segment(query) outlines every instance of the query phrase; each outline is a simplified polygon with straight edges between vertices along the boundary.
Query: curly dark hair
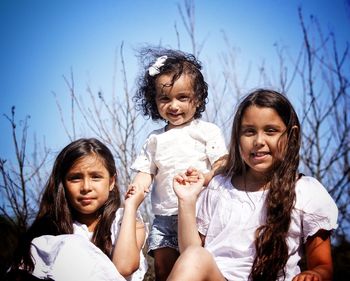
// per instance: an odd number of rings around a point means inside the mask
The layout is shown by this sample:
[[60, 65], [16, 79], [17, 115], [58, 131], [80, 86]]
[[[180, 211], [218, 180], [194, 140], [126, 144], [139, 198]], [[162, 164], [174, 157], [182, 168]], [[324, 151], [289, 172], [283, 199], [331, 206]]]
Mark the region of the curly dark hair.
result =
[[250, 276], [253, 281], [269, 281], [276, 280], [280, 277], [285, 276], [284, 268], [289, 258], [287, 238], [291, 220], [291, 213], [293, 209], [295, 201], [295, 185], [298, 178], [297, 173], [299, 162], [299, 154], [301, 138], [300, 124], [296, 113], [290, 101], [281, 93], [267, 89], [259, 89], [246, 96], [239, 106], [235, 115], [233, 122], [230, 149], [228, 159], [222, 173], [228, 177], [244, 175], [248, 169], [240, 154], [240, 135], [242, 119], [245, 112], [248, 107], [254, 105], [261, 108], [270, 108], [274, 109], [283, 121], [286, 127], [285, 135], [287, 140], [286, 145], [281, 148], [281, 158], [277, 160], [274, 166], [269, 179], [270, 183], [269, 191], [265, 202], [266, 210], [266, 219], [265, 224], [261, 225], [256, 231], [256, 238], [255, 242], [256, 254], [251, 271]]
[[[177, 50], [161, 48], [162, 47], [147, 47], [139, 50], [139, 56], [141, 63], [144, 67], [138, 79], [138, 89], [133, 98], [137, 109], [143, 112], [143, 115], [150, 117], [154, 120], [163, 120], [158, 111], [156, 103], [156, 81], [158, 76], [164, 74], [173, 74], [172, 84], [184, 73], [192, 77], [192, 83], [196, 101], [198, 104], [194, 117], [196, 119], [200, 118], [205, 109], [208, 95], [208, 86], [204, 79], [203, 75], [201, 71], [202, 67], [201, 64], [194, 55]], [[159, 68], [160, 73], [153, 76], [150, 75], [148, 70], [160, 56], [168, 56], [163, 66]]]

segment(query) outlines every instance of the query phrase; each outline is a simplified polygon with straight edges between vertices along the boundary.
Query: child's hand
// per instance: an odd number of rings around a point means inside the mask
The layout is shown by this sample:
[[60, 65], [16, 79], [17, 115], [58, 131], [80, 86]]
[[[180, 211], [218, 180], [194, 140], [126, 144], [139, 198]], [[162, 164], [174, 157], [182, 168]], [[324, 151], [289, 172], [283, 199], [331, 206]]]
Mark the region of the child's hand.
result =
[[143, 189], [144, 188], [139, 187], [139, 186], [131, 184], [132, 185], [129, 185], [128, 189], [125, 195], [125, 206], [130, 205], [135, 206], [133, 207], [138, 208], [140, 204], [141, 204], [145, 197], [145, 193]]
[[186, 178], [186, 181], [190, 183], [194, 183], [198, 181], [198, 177], [200, 173], [198, 170], [192, 167], [190, 167], [186, 170], [185, 174]]
[[129, 184], [127, 192], [133, 187], [137, 186], [142, 189], [143, 189], [145, 193], [149, 193], [150, 191], [150, 185], [148, 185], [144, 187], [143, 187], [138, 183], [132, 182], [134, 183]]
[[297, 275], [291, 280], [293, 281], [322, 281], [322, 277], [316, 272], [312, 270], [306, 270], [308, 271], [304, 271]]
[[185, 173], [176, 175], [173, 180], [173, 188], [179, 200], [196, 200], [199, 194], [203, 188], [204, 180], [204, 178], [203, 174], [197, 171], [191, 170], [192, 171], [187, 170]]

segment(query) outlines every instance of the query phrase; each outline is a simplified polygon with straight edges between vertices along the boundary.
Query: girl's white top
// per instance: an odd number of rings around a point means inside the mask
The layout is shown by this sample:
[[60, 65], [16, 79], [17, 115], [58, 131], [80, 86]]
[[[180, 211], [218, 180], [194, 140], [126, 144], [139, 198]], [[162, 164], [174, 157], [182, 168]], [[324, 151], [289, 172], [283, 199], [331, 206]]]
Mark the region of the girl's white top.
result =
[[[247, 192], [238, 190], [232, 186], [230, 179], [220, 175], [213, 178], [207, 189], [202, 192], [197, 202], [197, 225], [200, 233], [206, 236], [205, 243], [205, 248], [212, 253], [221, 272], [227, 280], [249, 280], [249, 276], [255, 255], [254, 235], [257, 228], [265, 221], [266, 215], [264, 204], [268, 191]], [[302, 251], [302, 245], [308, 237], [314, 235], [319, 229], [330, 230], [337, 228], [338, 210], [335, 203], [326, 190], [315, 178], [303, 176], [296, 183], [296, 202], [292, 214], [291, 223], [287, 239], [290, 257], [287, 262], [285, 270], [286, 274], [286, 280], [290, 280], [299, 273], [300, 269], [297, 264], [301, 257]]]
[[[141, 250], [140, 253], [140, 268], [129, 278], [125, 279], [117, 270], [115, 266], [109, 258], [97, 247], [90, 241], [92, 234], [88, 229], [86, 225], [74, 222], [74, 234], [68, 234], [55, 236], [49, 235], [40, 236], [32, 240], [31, 252], [35, 265], [33, 275], [42, 279], [47, 278], [51, 278], [56, 281], [123, 281], [127, 280], [138, 281], [142, 281], [147, 269], [147, 263]], [[124, 209], [120, 208], [116, 213], [116, 216], [111, 228], [111, 239], [114, 246], [119, 232]], [[137, 220], [143, 220], [139, 214]]]
[[178, 214], [177, 198], [173, 190], [173, 177], [177, 174], [185, 171], [188, 167], [193, 167], [204, 173], [210, 171], [213, 164], [221, 157], [227, 154], [227, 150], [224, 138], [220, 129], [215, 124], [196, 119], [195, 120], [167, 131], [163, 128], [151, 132], [131, 168], [136, 171], [139, 171], [154, 175], [154, 180], [151, 195], [152, 210], [155, 215], [174, 215]]

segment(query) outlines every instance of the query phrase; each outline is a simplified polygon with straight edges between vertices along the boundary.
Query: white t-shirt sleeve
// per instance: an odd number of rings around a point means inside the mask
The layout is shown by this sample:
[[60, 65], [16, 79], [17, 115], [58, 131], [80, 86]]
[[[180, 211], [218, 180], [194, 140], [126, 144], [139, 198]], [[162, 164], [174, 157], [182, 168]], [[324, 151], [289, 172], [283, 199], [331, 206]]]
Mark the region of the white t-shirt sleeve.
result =
[[[141, 248], [140, 255], [140, 265], [138, 269], [132, 275], [125, 279], [129, 280], [127, 281], [132, 281], [143, 280], [145, 274], [148, 268], [148, 265], [143, 253], [142, 249]], [[124, 209], [123, 208], [119, 208], [116, 213], [116, 216], [114, 221], [111, 227], [111, 231], [112, 235], [111, 236], [112, 244], [115, 245], [120, 229], [120, 228], [122, 221]], [[136, 216], [136, 220], [142, 223], [144, 223], [141, 213], [138, 211]], [[146, 237], [147, 239], [148, 233], [148, 228], [146, 224], [145, 223]]]
[[212, 165], [221, 157], [229, 153], [228, 152], [223, 134], [221, 130], [218, 126], [213, 123], [207, 122], [200, 120], [198, 120], [195, 126], [195, 129], [189, 132], [192, 137], [197, 140], [205, 144], [205, 152], [208, 159], [211, 165]]
[[338, 209], [335, 203], [323, 185], [314, 178], [304, 176], [297, 182], [296, 189], [297, 202], [295, 208], [301, 211], [304, 242], [306, 242], [307, 238], [313, 235], [322, 229], [327, 230], [332, 230], [337, 228]]
[[206, 148], [206, 152], [209, 160], [212, 166], [220, 157], [221, 157], [227, 154], [229, 154], [228, 153], [224, 137], [222, 132], [220, 128], [214, 124], [210, 123], [210, 125], [207, 131], [205, 132], [207, 136]]
[[135, 171], [142, 172], [155, 175], [157, 171], [157, 167], [154, 162], [154, 158], [156, 146], [156, 141], [152, 134], [150, 134], [142, 148], [139, 154], [136, 158], [134, 162], [131, 167], [131, 169]]
[[196, 206], [196, 221], [198, 230], [202, 235], [207, 236], [207, 232], [212, 218], [215, 207], [217, 204], [219, 197], [218, 199], [218, 195], [219, 193], [214, 188], [217, 184], [217, 177], [214, 177], [212, 181], [211, 180], [207, 188], [202, 191], [197, 201]]
[[[113, 246], [119, 233], [124, 211], [124, 208], [120, 208], [116, 211], [116, 215], [111, 227], [111, 239]], [[136, 216], [136, 220], [139, 222], [144, 223], [142, 216], [140, 211], [137, 211]], [[148, 234], [148, 230], [145, 223], [146, 231], [146, 235]]]

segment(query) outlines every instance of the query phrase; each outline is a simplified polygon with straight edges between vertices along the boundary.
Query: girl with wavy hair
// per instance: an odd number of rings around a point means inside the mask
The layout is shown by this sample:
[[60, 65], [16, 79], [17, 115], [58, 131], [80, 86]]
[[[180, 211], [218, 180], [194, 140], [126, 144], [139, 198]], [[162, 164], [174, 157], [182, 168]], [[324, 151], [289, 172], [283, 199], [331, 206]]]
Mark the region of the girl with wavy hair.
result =
[[[290, 102], [283, 94], [267, 89], [259, 89], [246, 96], [239, 106], [234, 118], [228, 159], [221, 173], [212, 179], [208, 187], [202, 193], [203, 176], [198, 172], [196, 181], [185, 174], [178, 174], [174, 180], [174, 189], [178, 197], [179, 207], [179, 242], [181, 254], [168, 280], [236, 280], [271, 281], [280, 280], [311, 281], [332, 279], [332, 263], [330, 241], [331, 231], [337, 227], [337, 217], [338, 211], [335, 203], [321, 183], [314, 178], [298, 174], [301, 130], [297, 115]], [[306, 258], [306, 270], [302, 271], [298, 265], [304, 253]]]

